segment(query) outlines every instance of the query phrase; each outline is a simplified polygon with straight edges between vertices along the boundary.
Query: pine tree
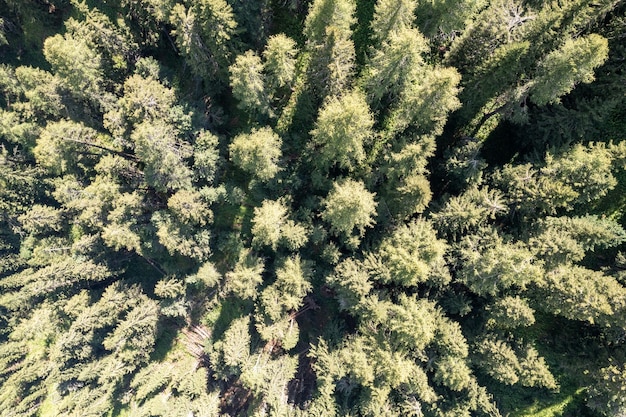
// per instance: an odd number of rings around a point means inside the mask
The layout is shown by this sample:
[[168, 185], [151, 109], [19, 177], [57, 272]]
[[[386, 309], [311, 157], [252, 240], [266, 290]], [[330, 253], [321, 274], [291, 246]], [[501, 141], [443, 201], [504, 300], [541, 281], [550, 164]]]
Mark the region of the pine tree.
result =
[[623, 365], [612, 364], [601, 369], [596, 376], [596, 382], [589, 388], [587, 405], [594, 410], [598, 411], [605, 416], [623, 416], [626, 412], [626, 405], [623, 393], [626, 388], [626, 371]]
[[162, 122], [144, 122], [137, 126], [131, 135], [137, 157], [145, 164], [144, 173], [147, 184], [162, 192], [187, 188], [191, 187], [192, 172], [183, 161], [191, 156], [192, 152], [191, 146], [185, 141], [180, 139], [175, 128]]
[[373, 34], [377, 41], [381, 43], [390, 39], [396, 34], [403, 31], [404, 29], [412, 27], [414, 18], [414, 14], [417, 4], [416, 0], [406, 0], [398, 1], [380, 0], [376, 2], [374, 16], [371, 24]]
[[592, 34], [586, 37], [566, 41], [562, 47], [550, 53], [539, 63], [537, 75], [533, 81], [530, 93], [532, 101], [539, 105], [557, 102], [560, 97], [569, 92], [580, 82], [589, 83], [594, 80], [594, 69], [600, 66], [608, 58], [608, 41], [599, 35]]
[[341, 97], [329, 100], [320, 111], [315, 128], [311, 133], [312, 137], [312, 150], [316, 154], [313, 162], [323, 170], [336, 166], [352, 171], [358, 168], [366, 159], [365, 147], [374, 140], [374, 133], [372, 129], [374, 121], [364, 97], [360, 90], [355, 90]]
[[351, 27], [355, 20], [356, 3], [352, 0], [317, 0], [310, 4], [308, 15], [305, 20], [303, 32], [307, 40], [307, 48], [313, 52], [312, 61], [309, 67], [309, 81], [320, 99], [330, 96], [336, 96], [349, 87], [354, 67], [355, 55], [354, 45], [351, 39], [352, 35]]
[[282, 202], [265, 200], [260, 207], [255, 208], [254, 213], [252, 232], [253, 238], [252, 243], [256, 246], [270, 246], [275, 250], [281, 236], [281, 230], [286, 222], [287, 209]]
[[102, 87], [103, 81], [101, 56], [97, 52], [92, 50], [83, 39], [77, 39], [69, 35], [56, 35], [47, 39], [44, 44], [44, 55], [55, 73], [64, 81], [64, 85], [76, 97], [92, 101], [98, 104], [102, 97]]
[[282, 142], [281, 138], [268, 127], [258, 129], [253, 129], [251, 133], [247, 134], [241, 134], [235, 137], [229, 148], [232, 162], [243, 170], [262, 181], [266, 181], [271, 179], [277, 175], [280, 170], [278, 163], [281, 156], [281, 148]]
[[170, 22], [174, 28], [175, 42], [194, 73], [208, 82], [216, 82], [225, 81], [228, 67], [231, 63], [231, 57], [234, 50], [233, 44], [237, 26], [232, 7], [224, 0], [194, 0], [187, 9], [183, 4], [176, 4], [173, 8], [170, 15]]
[[240, 255], [237, 263], [232, 271], [226, 273], [226, 278], [225, 289], [234, 295], [243, 299], [256, 299], [258, 295], [257, 290], [258, 285], [262, 283], [263, 279], [262, 274], [264, 270], [264, 264], [262, 260], [249, 251], [243, 251]]
[[443, 241], [438, 239], [434, 230], [427, 220], [420, 218], [406, 225], [401, 225], [389, 236], [382, 240], [379, 248], [375, 253], [384, 267], [378, 268], [373, 264], [373, 269], [381, 281], [394, 283], [405, 286], [414, 286], [429, 281], [443, 286], [450, 279], [445, 271], [444, 255], [448, 246]]
[[296, 71], [296, 58], [298, 51], [295, 41], [283, 34], [277, 34], [269, 38], [265, 50], [263, 51], [264, 65], [264, 69], [266, 73], [268, 90], [275, 96], [278, 90], [291, 87], [295, 81]]
[[363, 236], [366, 227], [371, 227], [375, 222], [373, 218], [375, 216], [377, 203], [374, 200], [374, 195], [365, 189], [363, 183], [348, 179], [333, 184], [333, 188], [328, 195], [323, 201], [324, 209], [321, 214], [322, 219], [330, 224], [332, 232], [339, 235], [344, 234], [351, 235], [355, 230], [359, 236]]
[[495, 296], [510, 289], [524, 290], [530, 283], [538, 283], [543, 280], [544, 272], [541, 261], [535, 259], [531, 250], [521, 242], [506, 242], [493, 231], [484, 230], [479, 235], [466, 235], [458, 245], [460, 266], [457, 272], [457, 278], [476, 294], [482, 296], [490, 295]]
[[626, 304], [625, 299], [626, 291], [615, 279], [600, 272], [573, 265], [562, 265], [549, 272], [542, 281], [538, 282], [538, 287], [534, 296], [542, 302], [538, 305], [542, 310], [574, 320], [584, 321], [603, 326], [620, 326], [620, 322], [626, 311]]
[[236, 58], [234, 63], [229, 67], [230, 75], [230, 84], [234, 95], [239, 101], [239, 107], [246, 110], [252, 114], [269, 114], [270, 111], [268, 94], [265, 89], [266, 82], [263, 72], [263, 64], [260, 57], [250, 49]]
[[384, 156], [385, 162], [382, 169], [385, 175], [384, 191], [381, 195], [381, 200], [384, 200], [387, 207], [392, 216], [396, 218], [404, 219], [417, 213], [422, 213], [430, 202], [432, 194], [427, 177], [428, 172], [427, 167], [428, 159], [434, 153], [434, 140], [431, 136], [420, 138], [417, 142], [407, 144], [398, 152], [392, 152]]
[[100, 134], [95, 130], [84, 125], [65, 120], [54, 123], [49, 123], [41, 133], [33, 152], [40, 166], [47, 168], [52, 174], [59, 175], [74, 172], [82, 167], [85, 169], [94, 164], [97, 155], [102, 152], [107, 152], [108, 141], [106, 136]]

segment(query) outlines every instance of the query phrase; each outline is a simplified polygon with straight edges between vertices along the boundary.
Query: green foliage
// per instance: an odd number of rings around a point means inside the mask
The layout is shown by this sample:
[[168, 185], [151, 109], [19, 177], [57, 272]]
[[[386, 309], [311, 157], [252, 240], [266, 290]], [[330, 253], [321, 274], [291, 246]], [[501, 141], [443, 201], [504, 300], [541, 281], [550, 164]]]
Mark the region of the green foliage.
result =
[[520, 366], [513, 350], [500, 340], [486, 339], [481, 341], [477, 352], [482, 358], [484, 368], [487, 373], [502, 383], [510, 385], [516, 383], [519, 379], [516, 370]]
[[263, 65], [260, 57], [250, 50], [244, 54], [238, 56], [230, 67], [230, 82], [233, 94], [239, 101], [239, 106], [243, 109], [245, 109], [252, 113], [267, 114], [269, 111], [269, 106], [264, 77], [262, 73], [263, 69]]
[[110, 72], [112, 76], [127, 69], [130, 61], [139, 53], [138, 47], [125, 23], [120, 19], [114, 24], [108, 16], [95, 8], [89, 8], [86, 4], [75, 1], [74, 5], [81, 15], [81, 20], [70, 18], [65, 21], [66, 30], [72, 37], [83, 40], [93, 49], [99, 52], [102, 58], [102, 67], [105, 72]]
[[331, 28], [337, 28], [338, 32], [350, 33], [350, 28], [355, 22], [354, 15], [356, 6], [354, 2], [350, 0], [315, 0], [310, 6], [304, 25], [304, 34], [309, 42], [316, 44], [322, 44], [324, 40]]
[[63, 228], [63, 212], [60, 210], [53, 207], [40, 205], [34, 205], [32, 208], [18, 218], [23, 228], [27, 233], [37, 235], [43, 235], [61, 231]]
[[436, 382], [444, 385], [455, 391], [461, 391], [469, 385], [471, 378], [471, 372], [468, 366], [463, 360], [445, 355], [437, 364], [437, 370], [434, 377]]
[[596, 376], [596, 383], [593, 385], [588, 393], [589, 399], [589, 406], [593, 409], [599, 411], [602, 415], [609, 416], [619, 416], [624, 414], [626, 406], [623, 394], [625, 387], [625, 371], [623, 366], [611, 365], [601, 369]]
[[218, 137], [207, 131], [201, 131], [196, 139], [194, 143], [193, 160], [194, 158], [193, 169], [196, 176], [210, 182], [214, 180], [219, 166], [220, 160], [219, 150], [217, 148], [219, 141]]
[[591, 34], [589, 36], [567, 41], [561, 48], [548, 54], [539, 65], [538, 72], [530, 92], [531, 98], [538, 106], [556, 102], [563, 95], [570, 92], [578, 82], [589, 83], [594, 80], [594, 69], [600, 66], [608, 57], [608, 41], [599, 35]]
[[139, 34], [143, 41], [147, 44], [155, 44], [158, 40], [160, 35], [159, 33], [160, 25], [167, 21], [172, 9], [174, 2], [173, 0], [121, 0], [121, 6], [125, 8], [132, 20], [137, 22], [141, 32]]
[[199, 192], [188, 190], [179, 190], [168, 199], [168, 211], [156, 211], [152, 217], [152, 222], [157, 228], [156, 233], [161, 244], [172, 254], [178, 253], [201, 261], [206, 261], [212, 252], [209, 243], [210, 231], [203, 227], [212, 222], [213, 214]]
[[12, 103], [12, 107], [19, 112], [25, 115], [29, 119], [33, 118], [39, 121], [49, 118], [53, 120], [60, 117], [64, 108], [60, 91], [62, 91], [62, 86], [59, 78], [43, 70], [30, 67], [23, 66], [15, 68], [15, 80], [19, 85], [19, 94], [23, 94], [26, 101], [17, 100], [17, 103]]
[[172, 9], [170, 15], [170, 22], [174, 28], [173, 32], [177, 46], [195, 74], [207, 81], [218, 81], [224, 79], [225, 72], [230, 64], [233, 47], [233, 37], [236, 33], [237, 25], [232, 8], [225, 0], [196, 0], [187, 8], [182, 4], [178, 3]]
[[362, 92], [355, 90], [339, 98], [331, 99], [321, 110], [317, 120], [315, 129], [311, 132], [312, 138], [312, 150], [316, 153], [314, 161], [322, 169], [327, 169], [335, 165], [350, 170], [355, 170], [366, 160], [365, 146], [374, 139], [374, 133], [372, 129], [374, 121]]
[[613, 156], [609, 149], [603, 144], [590, 144], [585, 146], [578, 144], [559, 156], [547, 154], [543, 163], [535, 168], [532, 164], [506, 165], [494, 174], [494, 182], [504, 190], [508, 201], [515, 210], [524, 214], [535, 213], [553, 214], [562, 209], [570, 210], [576, 205], [582, 205], [598, 199], [605, 195], [608, 191], [616, 186], [616, 182], [613, 172]]
[[353, 75], [355, 59], [355, 49], [352, 39], [352, 31], [351, 27], [355, 22], [356, 2], [352, 0], [316, 0], [310, 5], [308, 14], [304, 23], [304, 28], [303, 32], [307, 39], [307, 47], [312, 53], [312, 60], [308, 69], [310, 81], [319, 98], [331, 97], [340, 95], [350, 87], [350, 82]]
[[226, 273], [226, 290], [230, 292], [234, 295], [243, 299], [255, 299], [257, 296], [257, 286], [262, 283], [263, 279], [262, 274], [264, 270], [264, 265], [262, 260], [250, 252], [242, 252], [238, 261], [232, 271]]
[[561, 315], [570, 319], [596, 323], [603, 326], [621, 326], [619, 323], [625, 312], [625, 298], [626, 290], [615, 279], [600, 272], [587, 269], [579, 266], [564, 265], [550, 272], [540, 284], [537, 295], [541, 300], [540, 308], [552, 313]]
[[373, 53], [363, 79], [364, 85], [373, 107], [377, 109], [381, 106], [377, 105], [382, 98], [388, 96], [390, 100], [396, 100], [411, 81], [412, 77], [424, 64], [424, 60], [422, 56], [428, 49], [427, 40], [416, 30], [409, 27], [396, 32], [392, 32], [388, 39]]
[[281, 236], [281, 230], [286, 222], [287, 208], [279, 201], [270, 201], [266, 200], [260, 207], [255, 208], [252, 223], [253, 244], [259, 246], [270, 246], [275, 250]]
[[402, 225], [389, 236], [382, 241], [376, 254], [382, 264], [382, 268], [373, 267], [378, 279], [384, 282], [391, 282], [405, 286], [414, 286], [429, 281], [444, 286], [450, 279], [446, 270], [444, 257], [447, 247], [444, 241], [438, 239], [435, 232], [429, 222], [421, 218], [406, 225]]
[[365, 228], [370, 227], [375, 223], [374, 219], [377, 204], [374, 200], [374, 194], [367, 191], [362, 182], [347, 179], [342, 181], [334, 183], [332, 189], [328, 195], [323, 201], [324, 209], [321, 214], [322, 219], [330, 224], [330, 231], [336, 234], [350, 234], [356, 229], [357, 235], [362, 236], [365, 232]]
[[530, 326], [535, 323], [534, 310], [529, 306], [528, 301], [518, 296], [506, 296], [486, 308], [488, 314], [487, 327], [492, 328], [510, 329], [522, 326], [525, 327]]
[[284, 350], [291, 350], [297, 344], [299, 333], [299, 328], [295, 318], [296, 311], [302, 306], [304, 297], [311, 291], [312, 287], [310, 283], [311, 271], [309, 263], [300, 259], [299, 257], [285, 259], [281, 266], [276, 269], [276, 282], [264, 289], [260, 296], [260, 302], [256, 318], [256, 328], [263, 340], [275, 344], [279, 344]]
[[94, 150], [99, 151], [106, 143], [106, 138], [93, 129], [78, 123], [63, 120], [58, 122], [49, 123], [41, 133], [33, 150], [34, 155], [38, 163], [55, 175], [62, 175], [85, 166], [93, 165], [94, 157]]
[[[103, 265], [98, 265], [91, 261], [78, 262], [74, 259], [68, 257], [64, 259], [54, 260], [48, 265], [38, 268], [37, 267], [26, 269], [13, 275], [8, 276], [2, 279], [1, 286], [5, 291], [0, 298], [0, 306], [12, 311], [23, 309], [27, 310], [33, 307], [34, 303], [49, 297], [53, 297], [59, 293], [72, 294], [78, 292], [81, 288], [101, 282], [111, 277], [112, 273]], [[57, 249], [49, 246], [42, 249]], [[45, 244], [50, 242], [41, 242]]]
[[47, 61], [49, 62], [55, 74], [64, 80], [64, 85], [70, 92], [78, 97], [96, 101], [100, 98], [101, 87], [103, 83], [101, 65], [101, 56], [95, 51], [91, 49], [84, 39], [76, 38], [69, 35], [56, 35], [45, 40], [43, 51]]
[[137, 126], [131, 136], [137, 156], [145, 165], [145, 179], [147, 184], [159, 191], [164, 191], [190, 188], [192, 173], [183, 161], [192, 155], [191, 147], [186, 141], [179, 139], [177, 130], [170, 125], [160, 122], [151, 123], [145, 122]]
[[277, 34], [269, 38], [265, 49], [263, 55], [265, 61], [264, 68], [267, 74], [267, 83], [270, 91], [275, 91], [279, 89], [292, 86], [295, 79], [296, 71], [296, 66], [297, 46], [295, 41], [283, 34]]
[[495, 232], [483, 231], [484, 234], [474, 235], [466, 235], [461, 241], [458, 246], [459, 255], [462, 260], [462, 265], [458, 272], [458, 279], [466, 285], [476, 294], [482, 296], [490, 295], [494, 296], [511, 289], [523, 290], [530, 284], [542, 281], [544, 273], [541, 262], [534, 258], [533, 253], [520, 242], [505, 242]]
[[386, 127], [389, 132], [395, 134], [400, 133], [411, 127], [415, 128], [419, 133], [437, 135], [441, 134], [449, 113], [459, 108], [461, 104], [457, 97], [459, 90], [458, 85], [462, 76], [453, 68], [449, 67], [439, 68], [435, 67], [415, 74], [415, 78], [411, 80], [402, 93], [396, 107], [392, 109]]
[[389, 416], [419, 417], [624, 415], [624, 337], [626, 317], [624, 202], [626, 148], [622, 133], [625, 7], [622, 1], [345, 0], [283, 1], [203, 0], [7, 0], [0, 5], [0, 271], [0, 416], [17, 416]]
[[400, 33], [406, 28], [410, 28], [413, 22], [414, 14], [417, 2], [413, 0], [403, 0], [398, 2], [386, 0], [380, 0], [376, 2], [373, 20], [371, 24], [372, 28], [373, 36], [381, 43], [393, 37], [396, 33]]
[[123, 89], [124, 93], [104, 116], [103, 125], [113, 136], [117, 145], [132, 148], [134, 144], [130, 137], [133, 130], [141, 125], [148, 126], [152, 124], [160, 125], [164, 124], [177, 135], [183, 133], [187, 133], [191, 126], [191, 116], [177, 103], [175, 91], [167, 87], [150, 73], [146, 78], [136, 73], [125, 80]]
[[251, 133], [247, 134], [241, 134], [235, 137], [229, 148], [232, 162], [240, 168], [255, 177], [263, 181], [271, 180], [280, 170], [278, 163], [281, 156], [281, 150], [282, 140], [270, 127], [265, 127], [260, 129], [253, 129]]
[[386, 177], [386, 183], [381, 198], [394, 218], [404, 219], [414, 214], [423, 212], [431, 200], [432, 194], [427, 177], [428, 172], [427, 167], [429, 157], [434, 153], [434, 142], [432, 136], [420, 137], [415, 143], [409, 143], [405, 145], [397, 152], [392, 152], [384, 156], [385, 164], [382, 169]]
[[223, 338], [218, 341], [209, 347], [209, 353], [213, 366], [213, 370], [217, 372], [217, 376], [225, 379], [232, 375], [240, 375], [242, 368], [250, 359], [250, 346], [251, 340], [249, 331], [250, 321], [250, 317], [243, 317], [233, 321], [224, 333]]
[[498, 190], [494, 190], [487, 187], [479, 188], [473, 187], [468, 189], [460, 195], [449, 198], [439, 210], [432, 214], [433, 222], [438, 226], [439, 230], [457, 237], [468, 231], [474, 231], [483, 226], [492, 220], [507, 213], [508, 209], [504, 195]]
[[454, 38], [456, 32], [462, 32], [468, 28], [479, 13], [488, 3], [483, 0], [453, 1], [446, 0], [431, 0], [427, 1], [419, 2], [415, 11], [417, 25], [421, 32], [432, 38], [439, 36], [445, 39], [449, 37]]
[[338, 299], [340, 309], [345, 310], [353, 309], [361, 306], [372, 288], [373, 284], [366, 269], [361, 265], [353, 260], [348, 258], [337, 265], [332, 274], [327, 277], [326, 281], [336, 292], [336, 298]]

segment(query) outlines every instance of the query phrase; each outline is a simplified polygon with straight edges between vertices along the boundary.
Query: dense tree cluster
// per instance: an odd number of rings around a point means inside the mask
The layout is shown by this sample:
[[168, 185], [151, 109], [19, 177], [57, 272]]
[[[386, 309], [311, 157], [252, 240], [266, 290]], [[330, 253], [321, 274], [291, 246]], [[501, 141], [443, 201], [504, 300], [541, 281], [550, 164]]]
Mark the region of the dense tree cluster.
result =
[[626, 3], [622, 0], [461, 0], [312, 0], [308, 1], [178, 0], [0, 0], [0, 417], [55, 416], [427, 416], [431, 417], [510, 416], [626, 416], [626, 112], [625, 55]]

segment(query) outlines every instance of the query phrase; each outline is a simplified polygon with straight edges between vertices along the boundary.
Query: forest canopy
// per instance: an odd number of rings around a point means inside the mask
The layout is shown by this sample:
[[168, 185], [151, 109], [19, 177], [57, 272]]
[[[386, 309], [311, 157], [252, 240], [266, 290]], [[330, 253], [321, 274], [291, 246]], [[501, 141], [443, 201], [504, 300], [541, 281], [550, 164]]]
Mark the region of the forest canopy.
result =
[[626, 417], [626, 2], [620, 0], [145, 0], [0, 0], [0, 417], [97, 416], [155, 416], [566, 417]]

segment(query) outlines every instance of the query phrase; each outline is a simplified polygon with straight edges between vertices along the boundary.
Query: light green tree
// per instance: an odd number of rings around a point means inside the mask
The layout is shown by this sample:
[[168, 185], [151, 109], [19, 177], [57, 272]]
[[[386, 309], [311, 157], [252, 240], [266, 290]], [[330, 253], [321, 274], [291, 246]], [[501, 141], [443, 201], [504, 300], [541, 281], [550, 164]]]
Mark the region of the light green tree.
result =
[[187, 8], [182, 4], [176, 4], [170, 14], [170, 22], [174, 28], [173, 32], [178, 47], [194, 73], [207, 81], [217, 81], [226, 79], [227, 70], [231, 62], [232, 51], [234, 50], [232, 43], [236, 32], [237, 25], [232, 8], [225, 0], [196, 0]]
[[435, 38], [439, 35], [445, 39], [449, 37], [454, 38], [465, 31], [471, 25], [478, 14], [488, 3], [483, 0], [466, 0], [462, 1], [440, 0], [428, 0], [430, 1], [418, 2], [415, 12], [416, 23], [421, 32], [430, 38]]
[[208, 352], [211, 359], [212, 369], [216, 373], [218, 378], [225, 379], [233, 375], [240, 375], [243, 367], [250, 361], [251, 351], [250, 316], [245, 316], [232, 321], [220, 339], [208, 346]]
[[301, 260], [299, 256], [284, 259], [276, 270], [276, 281], [262, 291], [255, 316], [256, 328], [263, 340], [272, 343], [278, 343], [284, 350], [291, 350], [299, 340], [299, 330], [295, 315], [304, 302], [304, 297], [313, 289], [310, 282], [312, 271], [309, 262]]
[[365, 146], [372, 142], [374, 138], [373, 124], [374, 120], [362, 92], [356, 89], [339, 98], [330, 99], [320, 111], [315, 128], [311, 133], [312, 137], [312, 150], [315, 154], [313, 163], [323, 169], [327, 169], [335, 165], [343, 169], [353, 170], [359, 167], [366, 159]]
[[283, 34], [272, 35], [268, 40], [266, 47], [263, 52], [264, 64], [264, 69], [266, 73], [267, 87], [269, 92], [273, 95], [280, 89], [291, 87], [295, 81], [296, 69], [296, 58], [298, 51], [297, 46], [294, 40]]
[[537, 232], [529, 241], [536, 249], [538, 254], [549, 264], [556, 265], [564, 263], [581, 261], [587, 253], [619, 245], [626, 240], [626, 233], [620, 224], [612, 219], [590, 215], [579, 217], [545, 217], [537, 222]]
[[[135, 74], [126, 79], [123, 86], [123, 95], [110, 108], [104, 115], [103, 125], [114, 137], [117, 143], [122, 146], [132, 148], [134, 144], [129, 139], [132, 129], [142, 123], [154, 122], [159, 123], [166, 123], [180, 133], [188, 133], [191, 129], [191, 116], [177, 101], [175, 91], [162, 83], [152, 72], [158, 73], [158, 68], [153, 71], [141, 71], [145, 75]], [[136, 66], [140, 67], [142, 62], [147, 62], [140, 60]], [[150, 66], [149, 62], [142, 66]]]
[[20, 90], [27, 102], [22, 103], [18, 100], [12, 107], [16, 107], [16, 110], [27, 116], [41, 122], [45, 119], [55, 119], [60, 118], [64, 110], [67, 111], [63, 103], [61, 79], [60, 78], [40, 69], [23, 66], [15, 68], [15, 80], [20, 84]]
[[410, 127], [415, 128], [419, 133], [437, 135], [441, 134], [449, 113], [459, 108], [461, 104], [457, 96], [459, 92], [459, 85], [461, 77], [457, 70], [451, 67], [433, 67], [422, 70], [405, 86], [398, 103], [391, 111], [385, 127], [390, 134], [397, 134]]
[[477, 358], [477, 364], [489, 375], [503, 384], [510, 385], [518, 384], [530, 387], [543, 387], [554, 390], [559, 388], [545, 361], [532, 345], [524, 345], [516, 348], [492, 335], [489, 335], [477, 342], [476, 350]]
[[270, 113], [268, 92], [266, 90], [266, 85], [265, 76], [263, 73], [263, 64], [260, 57], [254, 51], [248, 50], [244, 54], [237, 56], [234, 63], [229, 67], [230, 75], [230, 83], [234, 97], [239, 100], [239, 107], [246, 110], [252, 114], [266, 115]]
[[140, 161], [144, 163], [144, 172], [146, 182], [158, 191], [162, 192], [184, 188], [189, 188], [191, 184], [192, 172], [184, 161], [192, 155], [192, 148], [187, 142], [179, 138], [176, 128], [163, 122], [144, 122], [137, 126], [130, 137], [135, 145], [135, 152]]
[[49, 352], [48, 345], [52, 343], [62, 330], [60, 312], [55, 307], [48, 303], [43, 303], [16, 321], [15, 325], [7, 328], [7, 339], [0, 346], [0, 354], [3, 358], [0, 362], [0, 384], [3, 388], [0, 392], [0, 410], [20, 415], [31, 415], [39, 410], [48, 393], [42, 386], [52, 381], [50, 375], [54, 367], [48, 356]]
[[341, 310], [358, 310], [373, 287], [373, 283], [366, 268], [356, 261], [350, 258], [347, 258], [337, 265], [332, 273], [326, 277], [326, 281], [330, 287], [336, 291], [336, 296]]
[[102, 153], [117, 152], [109, 137], [99, 133], [95, 130], [82, 124], [67, 120], [49, 123], [42, 131], [33, 152], [39, 165], [46, 168], [52, 173], [58, 175], [74, 172], [80, 169], [87, 169], [97, 161], [97, 154]]
[[197, 136], [193, 145], [193, 171], [196, 176], [205, 180], [210, 183], [214, 181], [221, 161], [218, 148], [219, 140], [217, 136], [203, 129]]
[[78, 14], [77, 18], [71, 17], [64, 22], [68, 35], [86, 42], [89, 47], [96, 51], [102, 58], [102, 70], [110, 76], [115, 76], [127, 70], [130, 63], [139, 53], [139, 46], [133, 38], [128, 27], [123, 20], [118, 20], [114, 23], [110, 18], [95, 7], [90, 8], [85, 2], [74, 1], [74, 7]]
[[287, 207], [280, 201], [265, 200], [260, 207], [254, 208], [254, 216], [252, 222], [252, 232], [253, 238], [252, 243], [256, 246], [270, 246], [275, 250], [281, 236], [281, 230], [286, 223], [287, 211]]
[[235, 137], [229, 147], [232, 162], [237, 166], [260, 180], [265, 181], [272, 179], [280, 171], [279, 162], [281, 155], [281, 151], [282, 139], [269, 127], [264, 127], [259, 129], [254, 129], [248, 134], [241, 134]]
[[562, 265], [549, 272], [540, 282], [534, 297], [541, 301], [536, 307], [553, 314], [557, 314], [572, 320], [577, 320], [608, 327], [622, 325], [620, 321], [626, 314], [626, 290], [616, 279], [601, 272], [574, 265]]
[[338, 234], [352, 234], [355, 230], [360, 237], [364, 234], [365, 228], [370, 227], [375, 223], [374, 219], [377, 204], [374, 199], [375, 195], [367, 190], [362, 182], [358, 182], [351, 179], [344, 179], [344, 180], [333, 183], [333, 187], [326, 198], [322, 201], [324, 208], [321, 214], [321, 218], [331, 225], [331, 232]]
[[397, 152], [390, 152], [384, 155], [384, 164], [381, 170], [386, 180], [381, 194], [381, 198], [394, 218], [404, 219], [417, 213], [421, 213], [430, 202], [432, 194], [427, 176], [428, 172], [427, 167], [429, 159], [433, 154], [435, 148], [434, 137], [422, 137], [414, 143], [408, 143]]
[[568, 93], [580, 82], [589, 83], [594, 80], [594, 70], [605, 62], [608, 56], [608, 41], [600, 35], [591, 34], [587, 36], [568, 40], [557, 50], [550, 53], [539, 63], [536, 77], [532, 82], [530, 93], [531, 100], [540, 106], [557, 102], [560, 97]]
[[307, 47], [312, 53], [312, 59], [308, 69], [309, 81], [318, 98], [322, 99], [326, 97], [339, 95], [349, 87], [353, 75], [355, 59], [355, 53], [351, 27], [355, 20], [356, 3], [352, 0], [317, 0], [310, 4], [309, 12], [305, 21], [304, 34], [307, 39]]
[[328, 28], [336, 27], [341, 33], [351, 33], [350, 27], [354, 24], [356, 20], [354, 16], [356, 5], [352, 0], [316, 0], [311, 3], [304, 25], [304, 34], [309, 42], [316, 44], [323, 44], [326, 36]]
[[414, 16], [414, 12], [418, 2], [414, 0], [403, 0], [399, 1], [387, 0], [377, 0], [373, 18], [371, 25], [373, 34], [379, 44], [386, 41], [394, 35], [404, 30], [413, 26]]
[[95, 51], [82, 39], [77, 39], [69, 35], [64, 36], [57, 34], [45, 40], [43, 51], [47, 61], [50, 63], [54, 73], [64, 81], [64, 85], [77, 97], [93, 100], [97, 103], [101, 98], [103, 79], [101, 64], [101, 56]]
[[58, 232], [62, 230], [64, 226], [63, 215], [63, 211], [59, 209], [49, 206], [35, 204], [26, 212], [18, 217], [21, 226], [28, 234], [43, 235]]
[[491, 220], [493, 220], [508, 213], [509, 207], [507, 204], [507, 200], [501, 191], [485, 187], [471, 187], [459, 195], [451, 197], [446, 201], [439, 210], [430, 215], [439, 230], [455, 237], [459, 237], [469, 231], [475, 231], [480, 227], [486, 225]]
[[423, 56], [428, 50], [428, 42], [417, 30], [410, 27], [406, 27], [390, 33], [388, 37], [378, 48], [374, 50], [362, 77], [362, 82], [370, 103], [374, 109], [379, 109], [398, 99], [401, 94], [413, 78], [416, 71], [425, 66]]
[[483, 229], [478, 235], [466, 235], [459, 244], [460, 268], [457, 272], [457, 278], [467, 286], [476, 294], [482, 296], [490, 295], [494, 296], [510, 289], [524, 290], [530, 283], [540, 283], [544, 278], [544, 269], [541, 261], [536, 259], [532, 251], [522, 242], [505, 242], [496, 232]]
[[554, 214], [561, 209], [570, 210], [578, 205], [584, 205], [603, 196], [616, 185], [616, 180], [613, 174], [613, 153], [603, 144], [596, 144], [592, 143], [587, 145], [577, 144], [558, 155], [547, 154], [544, 162], [535, 165], [529, 164], [512, 165], [508, 164], [501, 169], [495, 172], [492, 178], [494, 183], [505, 192], [506, 199], [514, 210], [523, 214], [535, 216], [540, 213]]
[[612, 364], [601, 369], [595, 376], [595, 383], [589, 387], [587, 404], [592, 409], [598, 411], [605, 416], [623, 416], [626, 412], [626, 401], [623, 393], [626, 389], [626, 366], [617, 364]]
[[226, 273], [225, 290], [242, 299], [256, 299], [258, 295], [257, 288], [263, 281], [264, 264], [263, 260], [258, 257], [248, 250], [245, 250], [240, 253], [239, 259], [232, 271]]
[[380, 281], [385, 282], [391, 282], [405, 286], [414, 286], [429, 281], [442, 285], [446, 284], [450, 279], [446, 270], [444, 256], [448, 247], [443, 240], [438, 239], [435, 231], [429, 221], [422, 218], [418, 218], [406, 225], [399, 225], [389, 236], [384, 238], [374, 256], [378, 258], [381, 264], [373, 263], [369, 265]]
[[486, 326], [490, 328], [510, 329], [520, 327], [526, 327], [535, 323], [534, 311], [529, 305], [527, 300], [518, 296], [506, 296], [497, 300], [493, 304], [486, 306], [485, 310], [488, 316]]
[[174, 0], [122, 0], [121, 4], [126, 10], [131, 19], [136, 22], [140, 30], [141, 38], [145, 44], [154, 45], [159, 41], [161, 25], [169, 21], [169, 16], [172, 10], [174, 4]]
[[167, 249], [170, 254], [179, 254], [205, 262], [211, 253], [210, 240], [211, 234], [206, 226], [213, 222], [213, 213], [206, 202], [198, 191], [187, 189], [182, 189], [173, 194], [168, 201], [168, 210], [156, 211], [153, 215], [151, 221], [156, 227], [156, 234], [161, 244]]

